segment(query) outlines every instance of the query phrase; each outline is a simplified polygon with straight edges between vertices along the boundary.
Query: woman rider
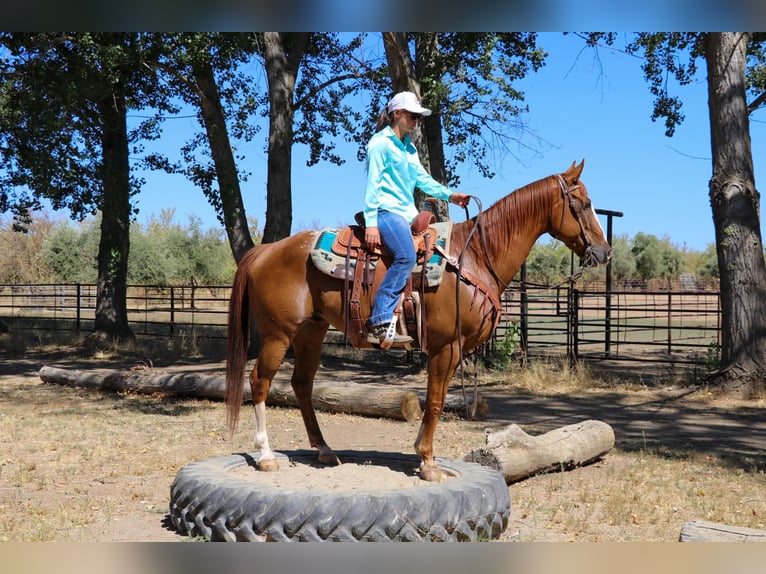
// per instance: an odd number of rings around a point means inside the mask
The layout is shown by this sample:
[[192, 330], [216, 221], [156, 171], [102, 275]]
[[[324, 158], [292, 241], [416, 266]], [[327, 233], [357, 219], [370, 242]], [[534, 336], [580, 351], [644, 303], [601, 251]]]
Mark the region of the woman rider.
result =
[[380, 114], [375, 132], [367, 146], [367, 180], [364, 209], [366, 243], [372, 250], [383, 244], [393, 256], [393, 261], [381, 283], [375, 296], [367, 325], [369, 332], [368, 341], [386, 349], [395, 344], [411, 342], [411, 338], [397, 333], [395, 312], [408, 278], [416, 262], [416, 255], [409, 225], [418, 213], [414, 200], [414, 187], [431, 196], [464, 207], [468, 204], [470, 196], [457, 192], [452, 192], [432, 178], [421, 164], [411, 136], [420, 118], [432, 114], [431, 110], [422, 107], [414, 92], [404, 91], [394, 95]]

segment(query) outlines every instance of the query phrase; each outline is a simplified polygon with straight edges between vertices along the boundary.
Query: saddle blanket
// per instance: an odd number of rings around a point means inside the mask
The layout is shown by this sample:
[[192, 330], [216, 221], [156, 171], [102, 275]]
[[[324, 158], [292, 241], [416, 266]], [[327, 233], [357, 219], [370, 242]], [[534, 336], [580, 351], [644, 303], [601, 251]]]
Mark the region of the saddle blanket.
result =
[[[344, 255], [337, 254], [332, 250], [332, 246], [340, 230], [336, 228], [326, 228], [318, 232], [317, 239], [310, 252], [311, 259], [316, 268], [326, 274], [340, 279], [345, 276], [349, 280], [353, 280], [353, 271], [356, 265], [356, 260], [352, 258], [348, 264], [352, 267], [347, 276], [345, 272], [346, 259]], [[444, 269], [447, 263], [445, 259], [439, 252], [433, 251], [426, 262], [425, 278], [427, 287], [435, 287], [439, 285], [442, 279]], [[445, 252], [449, 252], [449, 244], [453, 222], [446, 221], [430, 224], [439, 233], [436, 242]], [[417, 285], [422, 273], [422, 264], [418, 264], [413, 269], [413, 279]], [[378, 260], [376, 259], [370, 262], [370, 271], [374, 270]]]

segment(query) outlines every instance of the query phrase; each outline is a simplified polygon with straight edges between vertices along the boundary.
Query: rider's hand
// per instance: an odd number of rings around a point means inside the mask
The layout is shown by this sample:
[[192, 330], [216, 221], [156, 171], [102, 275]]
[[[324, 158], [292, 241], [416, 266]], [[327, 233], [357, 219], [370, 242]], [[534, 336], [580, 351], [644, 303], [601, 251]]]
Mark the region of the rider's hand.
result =
[[469, 204], [470, 200], [470, 195], [465, 194], [458, 192], [453, 192], [449, 198], [449, 202], [464, 208]]
[[379, 230], [377, 226], [369, 227], [369, 226], [365, 228], [365, 241], [369, 249], [373, 250], [379, 248], [381, 243]]

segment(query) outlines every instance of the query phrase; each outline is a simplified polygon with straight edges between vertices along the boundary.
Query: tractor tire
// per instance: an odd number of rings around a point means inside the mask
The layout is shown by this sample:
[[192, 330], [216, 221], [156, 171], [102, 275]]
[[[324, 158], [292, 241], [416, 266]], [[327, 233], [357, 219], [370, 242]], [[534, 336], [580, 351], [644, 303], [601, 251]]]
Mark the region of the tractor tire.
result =
[[[475, 463], [443, 459], [436, 460], [440, 467], [450, 478], [444, 482], [396, 489], [368, 490], [337, 490], [281, 488], [256, 484], [230, 473], [238, 467], [257, 463], [257, 453], [249, 453], [218, 457], [189, 464], [180, 469], [171, 487], [170, 520], [180, 533], [213, 541], [484, 541], [498, 538], [507, 527], [510, 510], [510, 495], [502, 473]], [[376, 452], [372, 463], [418, 466], [417, 456]], [[315, 463], [316, 455], [307, 451], [299, 451], [289, 457], [276, 453], [282, 464], [300, 462]], [[370, 464], [369, 455], [363, 457], [351, 451], [338, 452], [344, 462]]]

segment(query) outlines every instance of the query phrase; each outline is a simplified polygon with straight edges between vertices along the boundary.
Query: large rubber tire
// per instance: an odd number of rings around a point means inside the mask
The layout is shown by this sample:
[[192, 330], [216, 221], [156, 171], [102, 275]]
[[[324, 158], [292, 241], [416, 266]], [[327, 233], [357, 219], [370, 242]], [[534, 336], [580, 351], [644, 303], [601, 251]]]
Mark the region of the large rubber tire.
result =
[[[498, 538], [507, 527], [510, 510], [510, 495], [502, 473], [475, 463], [438, 459], [439, 466], [454, 476], [445, 482], [405, 488], [377, 490], [349, 490], [289, 489], [260, 485], [230, 474], [236, 467], [257, 462], [257, 454], [250, 453], [243, 455], [231, 455], [209, 459], [187, 465], [180, 469], [171, 487], [170, 513], [171, 521], [180, 533], [217, 541], [484, 541]], [[372, 463], [417, 465], [418, 457], [399, 454], [376, 453]], [[369, 453], [364, 456], [348, 451], [337, 453], [344, 462], [370, 463]], [[301, 450], [297, 456], [291, 453], [290, 460], [315, 464], [316, 454]], [[286, 455], [277, 453], [283, 465], [287, 463]]]

